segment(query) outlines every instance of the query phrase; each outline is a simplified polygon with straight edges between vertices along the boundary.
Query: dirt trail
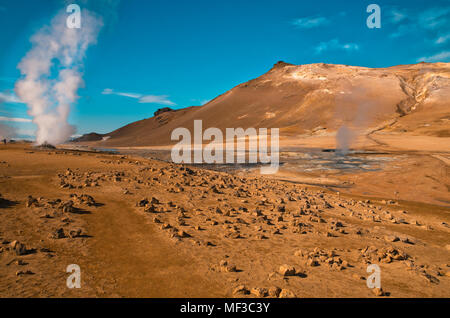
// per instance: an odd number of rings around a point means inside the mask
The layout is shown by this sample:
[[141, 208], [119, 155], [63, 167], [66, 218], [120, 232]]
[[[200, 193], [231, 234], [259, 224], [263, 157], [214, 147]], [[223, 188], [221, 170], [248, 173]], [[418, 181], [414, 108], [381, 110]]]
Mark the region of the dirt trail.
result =
[[104, 292], [118, 296], [135, 297], [223, 297], [211, 283], [206, 281], [198, 274], [197, 265], [194, 258], [182, 252], [180, 248], [169, 242], [164, 242], [161, 238], [145, 221], [143, 216], [138, 214], [123, 203], [106, 196], [98, 200], [108, 200], [106, 205], [99, 209], [98, 212], [89, 217], [89, 228], [95, 235], [91, 242], [92, 246], [89, 258], [94, 262], [86, 268], [90, 273], [95, 274], [94, 282], [99, 283], [100, 293]]

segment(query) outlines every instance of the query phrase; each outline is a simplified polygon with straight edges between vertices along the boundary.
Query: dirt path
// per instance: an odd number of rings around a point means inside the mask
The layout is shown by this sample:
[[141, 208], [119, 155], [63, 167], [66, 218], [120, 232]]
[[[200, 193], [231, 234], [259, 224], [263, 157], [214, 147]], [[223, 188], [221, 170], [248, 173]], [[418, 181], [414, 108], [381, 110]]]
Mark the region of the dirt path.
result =
[[[202, 278], [194, 258], [181, 251], [179, 247], [162, 239], [145, 221], [144, 216], [140, 215], [121, 202], [109, 198], [108, 204], [98, 209], [97, 213], [89, 216], [89, 228], [94, 234], [91, 244], [91, 253], [88, 258], [91, 263], [86, 263], [88, 274], [89, 272], [88, 284], [97, 284], [96, 289], [100, 294], [104, 293], [115, 296], [136, 297], [224, 297], [222, 293], [218, 292], [218, 288]], [[108, 200], [106, 196], [98, 200]]]

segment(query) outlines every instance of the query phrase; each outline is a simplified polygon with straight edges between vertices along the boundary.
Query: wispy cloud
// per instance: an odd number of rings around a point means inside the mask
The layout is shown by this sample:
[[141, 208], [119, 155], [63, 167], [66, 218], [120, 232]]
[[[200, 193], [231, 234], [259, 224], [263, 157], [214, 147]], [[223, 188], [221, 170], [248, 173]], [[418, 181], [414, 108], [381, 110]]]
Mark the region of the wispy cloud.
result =
[[450, 62], [450, 51], [444, 51], [434, 55], [426, 57], [422, 57], [418, 59], [417, 58], [417, 62], [422, 62], [420, 61], [427, 62]]
[[388, 19], [393, 23], [398, 23], [406, 19], [409, 16], [404, 12], [403, 12], [396, 8], [393, 8], [388, 14]]
[[417, 59], [418, 62], [422, 61], [427, 62], [448, 62], [450, 51], [442, 51], [442, 49], [442, 45], [450, 41], [450, 7], [433, 7], [420, 11], [416, 11], [392, 7], [387, 10], [388, 21], [394, 30], [389, 37], [396, 38], [412, 35], [428, 40], [429, 43], [435, 45], [438, 51], [434, 54]]
[[449, 34], [443, 35], [437, 38], [435, 42], [437, 44], [443, 44], [447, 42], [449, 39], [450, 41], [450, 32]]
[[316, 53], [321, 53], [325, 51], [332, 50], [356, 51], [360, 48], [358, 44], [354, 43], [342, 43], [337, 39], [332, 39], [332, 40], [325, 42], [321, 42], [315, 49]]
[[107, 95], [112, 95], [110, 94], [121, 96], [128, 97], [136, 99], [140, 98], [143, 95], [139, 94], [132, 93], [120, 92], [116, 92], [111, 89], [108, 88], [103, 90], [102, 94]]
[[139, 103], [150, 103], [167, 105], [172, 106], [176, 105], [176, 104], [168, 99], [169, 96], [165, 95], [159, 95], [161, 96], [153, 95], [145, 95], [139, 98]]
[[107, 88], [102, 91], [102, 94], [107, 95], [115, 95], [127, 97], [135, 99], [139, 100], [138, 101], [138, 103], [145, 103], [158, 104], [171, 106], [175, 106], [176, 104], [172, 101], [168, 99], [170, 97], [167, 95], [146, 95], [137, 93], [121, 92], [117, 92], [112, 89], [108, 88]]
[[309, 29], [321, 26], [327, 25], [331, 22], [328, 18], [321, 16], [311, 16], [309, 17], [305, 17], [296, 19], [292, 21], [292, 25], [293, 25], [298, 28], [307, 29]]
[[388, 22], [397, 29], [391, 34], [391, 38], [395, 38], [420, 31], [437, 31], [450, 30], [450, 8], [440, 7], [434, 7], [423, 11], [417, 12], [404, 9], [400, 9], [396, 7], [390, 7], [387, 11]]
[[27, 118], [23, 118], [11, 117], [0, 116], [0, 121], [13, 122], [19, 122], [23, 123], [27, 122], [32, 122], [32, 120]]
[[4, 102], [7, 103], [23, 103], [14, 93], [4, 92], [0, 92], [0, 103]]
[[406, 25], [401, 25], [392, 33], [390, 35], [391, 38], [397, 38], [405, 35], [411, 32], [411, 27], [412, 26], [404, 24]]
[[418, 23], [425, 28], [430, 29], [435, 29], [445, 27], [449, 28], [450, 18], [450, 8], [431, 8], [419, 14], [419, 19]]

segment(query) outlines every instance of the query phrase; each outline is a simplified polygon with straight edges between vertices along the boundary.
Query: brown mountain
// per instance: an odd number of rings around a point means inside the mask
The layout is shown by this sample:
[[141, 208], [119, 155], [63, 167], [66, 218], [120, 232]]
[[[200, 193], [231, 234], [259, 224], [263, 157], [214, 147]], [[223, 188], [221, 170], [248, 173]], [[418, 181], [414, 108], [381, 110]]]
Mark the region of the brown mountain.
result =
[[237, 86], [202, 106], [175, 110], [168, 109], [155, 113], [154, 117], [134, 122], [107, 134], [101, 135], [107, 139], [98, 143], [104, 146], [146, 146], [171, 144], [170, 136], [173, 129], [181, 126], [192, 130], [194, 119], [203, 119], [203, 128], [212, 127], [223, 129], [230, 127], [253, 127], [280, 128], [281, 136], [325, 134], [333, 135], [340, 127], [344, 126], [368, 133], [375, 130], [382, 130], [393, 133], [404, 133], [446, 137], [450, 137], [450, 63], [422, 63], [411, 65], [402, 65], [385, 68], [373, 68], [327, 64], [293, 65], [278, 61], [266, 74]]

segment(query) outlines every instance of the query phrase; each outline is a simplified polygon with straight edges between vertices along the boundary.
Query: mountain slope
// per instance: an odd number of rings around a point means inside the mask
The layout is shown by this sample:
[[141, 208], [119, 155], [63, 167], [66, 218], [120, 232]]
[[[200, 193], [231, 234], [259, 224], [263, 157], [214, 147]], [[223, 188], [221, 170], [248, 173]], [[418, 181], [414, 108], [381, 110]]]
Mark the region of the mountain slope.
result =
[[228, 127], [253, 127], [280, 128], [281, 135], [292, 135], [325, 133], [334, 134], [340, 127], [345, 126], [366, 133], [379, 129], [399, 133], [408, 133], [438, 136], [450, 136], [450, 63], [423, 63], [374, 69], [363, 67], [323, 64], [293, 65], [278, 61], [266, 74], [237, 86], [201, 107], [191, 107], [175, 111], [164, 112], [154, 117], [135, 122], [104, 135], [110, 138], [99, 143], [103, 146], [146, 146], [171, 144], [170, 136], [173, 129], [184, 126], [192, 131], [194, 119], [203, 119], [203, 128], [216, 127], [224, 130]]

